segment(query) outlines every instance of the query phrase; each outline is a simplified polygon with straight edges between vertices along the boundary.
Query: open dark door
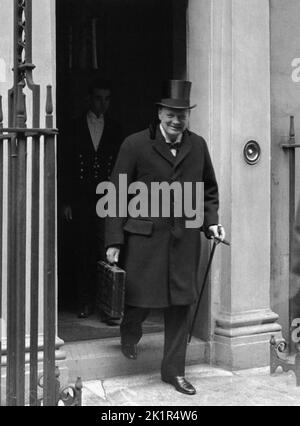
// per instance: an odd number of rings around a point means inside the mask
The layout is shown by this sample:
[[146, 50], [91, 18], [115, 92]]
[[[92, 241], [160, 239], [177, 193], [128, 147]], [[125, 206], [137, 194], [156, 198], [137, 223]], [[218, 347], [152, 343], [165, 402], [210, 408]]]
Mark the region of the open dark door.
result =
[[[75, 0], [57, 0], [57, 120], [60, 131], [58, 147], [58, 197], [59, 213], [62, 209], [66, 157], [63, 150], [69, 136], [68, 127], [71, 120], [78, 117], [85, 111], [88, 88], [92, 80], [99, 77], [111, 81], [112, 95], [110, 115], [113, 120], [120, 124], [124, 137], [148, 127], [155, 114], [155, 103], [161, 96], [162, 81], [171, 78], [186, 78], [186, 0], [90, 0], [83, 2]], [[59, 317], [59, 336], [67, 342], [119, 336], [119, 327], [105, 327], [95, 315], [87, 322], [77, 321], [76, 308], [74, 313], [74, 288], [76, 280], [76, 274], [74, 266], [74, 229], [63, 220], [58, 213]], [[162, 314], [154, 315], [145, 325], [145, 332], [162, 331]]]

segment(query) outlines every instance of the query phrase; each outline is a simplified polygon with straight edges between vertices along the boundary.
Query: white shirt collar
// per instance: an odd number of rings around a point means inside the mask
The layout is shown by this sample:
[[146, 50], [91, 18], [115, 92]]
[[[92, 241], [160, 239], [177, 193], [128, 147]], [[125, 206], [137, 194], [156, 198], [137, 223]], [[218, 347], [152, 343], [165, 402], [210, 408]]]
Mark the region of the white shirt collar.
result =
[[[165, 140], [168, 144], [172, 143], [172, 142], [169, 137], [165, 131], [165, 130], [162, 125], [161, 123], [160, 125], [160, 129]], [[183, 133], [180, 133], [177, 138], [175, 142], [174, 140], [175, 143], [180, 143], [182, 141]]]
[[93, 111], [89, 110], [87, 114], [88, 119], [95, 122], [103, 122], [104, 120], [104, 116], [103, 114], [98, 117], [96, 115]]
[[95, 150], [97, 151], [101, 140], [103, 135], [105, 125], [104, 116], [102, 115], [98, 118], [92, 111], [88, 111], [87, 116], [87, 122], [90, 134]]

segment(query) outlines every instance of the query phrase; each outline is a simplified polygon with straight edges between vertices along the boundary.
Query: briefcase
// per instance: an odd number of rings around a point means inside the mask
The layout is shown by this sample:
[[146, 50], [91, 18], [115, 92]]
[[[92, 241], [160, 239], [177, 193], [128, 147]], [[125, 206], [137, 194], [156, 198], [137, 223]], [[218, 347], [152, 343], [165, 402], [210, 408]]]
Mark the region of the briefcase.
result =
[[96, 304], [98, 310], [100, 314], [103, 313], [112, 318], [121, 318], [124, 312], [125, 290], [125, 281], [126, 275], [125, 271], [114, 265], [111, 265], [103, 261], [97, 262], [98, 280], [98, 288]]

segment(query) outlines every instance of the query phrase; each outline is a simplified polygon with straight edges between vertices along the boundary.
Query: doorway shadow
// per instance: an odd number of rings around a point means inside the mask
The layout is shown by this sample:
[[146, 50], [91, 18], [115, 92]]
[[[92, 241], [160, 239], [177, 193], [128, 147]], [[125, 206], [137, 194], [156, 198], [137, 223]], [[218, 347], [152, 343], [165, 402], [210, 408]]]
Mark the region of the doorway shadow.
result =
[[[76, 270], [74, 250], [75, 245], [73, 225], [65, 222], [61, 214], [64, 202], [64, 184], [67, 179], [65, 165], [68, 160], [65, 149], [70, 133], [70, 122], [85, 112], [88, 88], [92, 80], [100, 77], [110, 81], [112, 88], [110, 115], [113, 120], [120, 124], [124, 138], [130, 134], [147, 128], [156, 115], [155, 104], [161, 97], [162, 82], [171, 78], [186, 78], [186, 14], [187, 0], [85, 0], [56, 0], [57, 66], [57, 124], [59, 132], [57, 151], [58, 166], [58, 262], [59, 336], [66, 341], [94, 339], [119, 336], [119, 329], [105, 325], [96, 316], [86, 320], [77, 320], [75, 295], [76, 281]], [[145, 323], [145, 333], [162, 331], [162, 319], [157, 317]]]

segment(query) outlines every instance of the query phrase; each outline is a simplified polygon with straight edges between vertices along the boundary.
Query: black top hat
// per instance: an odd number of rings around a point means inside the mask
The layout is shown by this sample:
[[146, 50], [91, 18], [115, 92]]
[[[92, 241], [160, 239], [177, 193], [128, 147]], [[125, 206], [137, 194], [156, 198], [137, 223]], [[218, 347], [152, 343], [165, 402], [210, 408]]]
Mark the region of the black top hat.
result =
[[157, 102], [157, 105], [164, 107], [179, 109], [191, 109], [196, 107], [196, 105], [190, 105], [190, 95], [192, 83], [188, 81], [178, 80], [169, 80], [164, 83], [163, 90], [163, 99], [159, 102]]

